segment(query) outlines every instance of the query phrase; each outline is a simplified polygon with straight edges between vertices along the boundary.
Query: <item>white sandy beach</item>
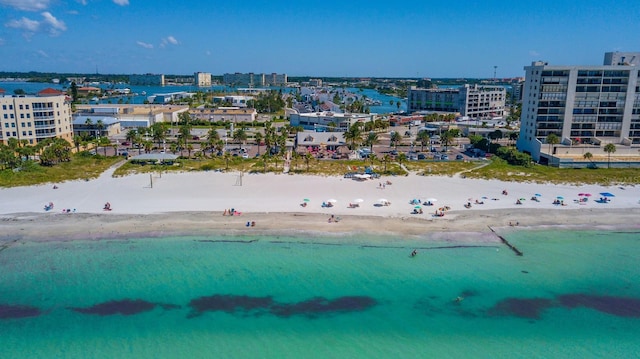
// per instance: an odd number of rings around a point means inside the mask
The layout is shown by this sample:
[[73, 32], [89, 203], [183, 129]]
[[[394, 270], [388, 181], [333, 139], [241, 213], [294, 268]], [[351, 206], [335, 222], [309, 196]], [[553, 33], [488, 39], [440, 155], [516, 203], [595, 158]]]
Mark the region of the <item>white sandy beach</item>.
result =
[[[487, 226], [504, 227], [517, 222], [523, 227], [540, 225], [634, 227], [640, 212], [640, 186], [610, 187], [592, 185], [584, 186], [520, 183], [426, 176], [386, 177], [379, 180], [358, 181], [336, 177], [264, 174], [245, 174], [240, 185], [237, 173], [209, 172], [154, 174], [152, 188], [149, 174], [112, 178], [113, 170], [109, 170], [95, 180], [59, 183], [54, 190], [51, 184], [46, 185], [0, 189], [0, 228], [6, 238], [17, 230], [28, 236], [70, 236], [74, 234], [87, 237], [120, 236], [134, 233], [152, 233], [195, 232], [207, 230], [244, 231], [246, 222], [256, 220], [256, 231], [280, 231], [301, 230], [334, 233], [361, 232], [381, 234], [392, 233], [419, 235], [426, 232], [470, 232], [487, 231]], [[411, 214], [415, 205], [409, 203], [414, 198], [425, 202], [427, 198], [436, 198], [435, 206], [422, 206], [424, 214]], [[437, 207], [451, 207], [444, 217], [437, 218], [432, 215]], [[614, 195], [609, 203], [595, 203], [604, 191]], [[223, 210], [232, 208], [242, 213], [238, 217], [223, 216]], [[577, 203], [580, 193], [590, 193], [587, 203]], [[323, 208], [322, 203], [330, 199], [337, 200], [332, 208]], [[326, 223], [330, 215], [341, 217], [340, 223]], [[362, 198], [359, 208], [349, 208], [349, 203]], [[56, 206], [52, 211], [44, 211], [44, 205], [51, 202]], [[552, 204], [558, 196], [563, 198], [565, 206]], [[391, 205], [378, 207], [379, 199], [386, 199]], [[110, 202], [113, 211], [103, 211], [103, 204]], [[536, 194], [540, 194], [538, 203], [529, 199]], [[522, 205], [514, 204], [518, 198], [525, 198]], [[468, 202], [473, 202], [470, 210], [463, 206]], [[306, 208], [301, 206], [304, 199], [308, 199]], [[70, 209], [71, 213], [63, 214], [62, 209]], [[381, 187], [388, 179], [392, 184]], [[485, 202], [476, 205], [475, 200]]]

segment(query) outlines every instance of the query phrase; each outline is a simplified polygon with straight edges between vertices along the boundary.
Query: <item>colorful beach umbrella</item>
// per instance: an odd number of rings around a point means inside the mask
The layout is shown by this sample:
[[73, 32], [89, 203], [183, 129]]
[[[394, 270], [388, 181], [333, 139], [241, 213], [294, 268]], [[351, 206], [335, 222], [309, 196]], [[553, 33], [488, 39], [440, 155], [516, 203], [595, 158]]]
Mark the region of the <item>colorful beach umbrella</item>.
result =
[[421, 209], [422, 207], [418, 205], [413, 208], [417, 209]]
[[611, 193], [607, 192], [604, 192], [599, 194], [602, 195], [604, 197], [614, 197], [616, 196]]
[[538, 193], [536, 193], [535, 196], [537, 197], [541, 197], [542, 195]]
[[562, 196], [557, 196], [556, 199], [562, 200], [565, 198]]
[[304, 202], [308, 202], [311, 200], [307, 198], [304, 198], [303, 200]]

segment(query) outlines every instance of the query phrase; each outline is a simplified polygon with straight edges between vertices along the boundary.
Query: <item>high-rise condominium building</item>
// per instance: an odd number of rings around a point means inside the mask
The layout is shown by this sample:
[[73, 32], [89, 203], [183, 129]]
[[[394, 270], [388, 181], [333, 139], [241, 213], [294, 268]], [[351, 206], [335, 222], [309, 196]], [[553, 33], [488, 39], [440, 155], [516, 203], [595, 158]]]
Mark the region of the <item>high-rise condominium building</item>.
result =
[[526, 76], [523, 92], [521, 128], [517, 146], [519, 150], [531, 154], [534, 160], [548, 159], [556, 153], [552, 142], [549, 146], [543, 146], [549, 134], [555, 134], [562, 145], [593, 145], [595, 151], [600, 146], [609, 143], [624, 145], [640, 144], [640, 85], [638, 81], [638, 67], [630, 65], [618, 65], [619, 61], [609, 56], [605, 56], [605, 66], [552, 66], [545, 62], [536, 61], [525, 67]]
[[203, 87], [209, 87], [212, 85], [211, 74], [212, 73], [196, 72], [194, 75], [194, 81], [196, 86]]

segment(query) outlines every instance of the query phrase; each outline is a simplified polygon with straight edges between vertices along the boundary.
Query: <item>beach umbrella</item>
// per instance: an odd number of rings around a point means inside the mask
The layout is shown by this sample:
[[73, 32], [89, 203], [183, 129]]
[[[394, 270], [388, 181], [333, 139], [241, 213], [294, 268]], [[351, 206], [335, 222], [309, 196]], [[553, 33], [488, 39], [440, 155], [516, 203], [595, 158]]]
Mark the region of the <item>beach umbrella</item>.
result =
[[527, 199], [523, 198], [518, 199], [521, 201], [525, 201]]
[[586, 194], [584, 193], [579, 193], [578, 196], [583, 196]]
[[338, 201], [335, 199], [329, 199], [325, 202], [331, 203], [335, 203]]
[[360, 198], [356, 198], [358, 199], [354, 199], [353, 202], [356, 203], [360, 203], [364, 202], [364, 200]]
[[541, 197], [542, 195], [538, 193], [536, 193], [535, 196], [537, 197]]
[[585, 193], [584, 195], [585, 197], [589, 197], [593, 195], [590, 193]]
[[413, 208], [417, 209], [421, 209], [422, 207], [418, 205], [417, 205]]
[[386, 203], [389, 201], [386, 199], [382, 199], [384, 198], [380, 199], [377, 201], [380, 203]]
[[429, 198], [425, 200], [428, 202], [435, 202], [439, 201], [435, 198]]
[[303, 201], [306, 202], [310, 202], [310, 199], [306, 198], [304, 198]]
[[607, 192], [604, 192], [599, 194], [602, 195], [604, 197], [614, 197], [616, 196], [611, 193]]
[[565, 198], [562, 196], [557, 196], [556, 199], [562, 200]]

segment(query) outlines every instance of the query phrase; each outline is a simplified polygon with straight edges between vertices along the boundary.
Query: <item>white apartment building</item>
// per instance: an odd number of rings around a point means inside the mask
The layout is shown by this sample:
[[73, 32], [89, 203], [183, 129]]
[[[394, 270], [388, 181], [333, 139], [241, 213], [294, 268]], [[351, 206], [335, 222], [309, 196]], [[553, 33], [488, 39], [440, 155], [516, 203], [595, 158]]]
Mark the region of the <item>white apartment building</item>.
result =
[[408, 113], [426, 111], [453, 112], [474, 119], [488, 119], [504, 116], [506, 93], [506, 89], [501, 86], [491, 86], [469, 85], [467, 84], [458, 88], [418, 88], [413, 86], [409, 89], [408, 96]]
[[6, 144], [11, 137], [20, 141], [25, 140], [32, 145], [49, 138], [61, 138], [73, 143], [73, 132], [70, 103], [65, 95], [44, 96], [0, 95], [0, 141]]
[[239, 87], [254, 87], [277, 86], [286, 85], [288, 80], [287, 74], [279, 74], [273, 73], [269, 74], [241, 73], [225, 73], [223, 76], [223, 82], [227, 85]]
[[194, 82], [196, 86], [201, 87], [209, 87], [213, 84], [212, 83], [211, 73], [198, 72], [194, 72]]
[[602, 153], [602, 147], [609, 143], [624, 145], [640, 144], [640, 84], [638, 80], [638, 68], [630, 65], [576, 66], [552, 66], [545, 62], [537, 61], [525, 67], [526, 77], [523, 89], [523, 99], [520, 134], [517, 144], [519, 150], [530, 154], [535, 161], [549, 160], [556, 155], [557, 146], [545, 146], [547, 136], [552, 133], [558, 136], [561, 146], [566, 146], [562, 153], [570, 153], [570, 146], [590, 146], [587, 150], [593, 154]]
[[189, 112], [192, 118], [213, 122], [228, 121], [235, 123], [246, 122], [252, 122], [256, 120], [257, 116], [257, 111], [253, 108], [225, 107], [221, 107], [213, 109], [206, 109], [202, 108], [189, 110]]
[[305, 130], [328, 131], [345, 131], [352, 125], [357, 122], [362, 122], [364, 123], [373, 121], [375, 117], [375, 114], [335, 113], [326, 111], [320, 112], [304, 113], [300, 113], [294, 109], [290, 109], [289, 116], [291, 126], [302, 126]]

